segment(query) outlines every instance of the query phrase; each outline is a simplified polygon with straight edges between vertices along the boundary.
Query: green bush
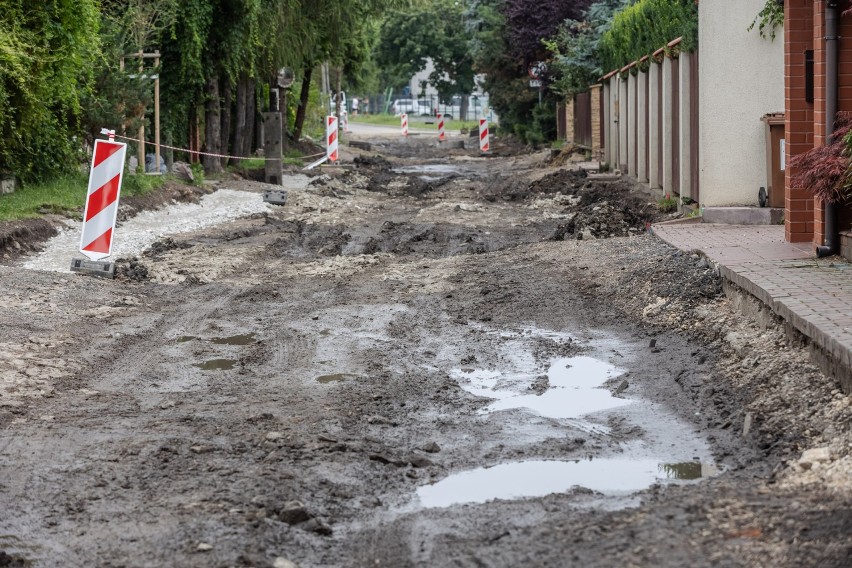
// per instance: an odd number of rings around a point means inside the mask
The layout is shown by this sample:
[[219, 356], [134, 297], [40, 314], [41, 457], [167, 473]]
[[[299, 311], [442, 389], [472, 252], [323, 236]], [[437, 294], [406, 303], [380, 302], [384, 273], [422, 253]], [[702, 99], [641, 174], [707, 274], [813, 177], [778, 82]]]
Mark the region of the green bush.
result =
[[598, 46], [600, 57], [605, 70], [615, 70], [651, 54], [679, 37], [683, 38], [680, 48], [685, 51], [693, 51], [697, 48], [698, 38], [698, 8], [695, 0], [640, 0], [615, 14], [609, 29], [602, 36]]
[[658, 208], [661, 213], [668, 213], [677, 211], [678, 207], [678, 200], [672, 197], [667, 193], [663, 199], [658, 200]]

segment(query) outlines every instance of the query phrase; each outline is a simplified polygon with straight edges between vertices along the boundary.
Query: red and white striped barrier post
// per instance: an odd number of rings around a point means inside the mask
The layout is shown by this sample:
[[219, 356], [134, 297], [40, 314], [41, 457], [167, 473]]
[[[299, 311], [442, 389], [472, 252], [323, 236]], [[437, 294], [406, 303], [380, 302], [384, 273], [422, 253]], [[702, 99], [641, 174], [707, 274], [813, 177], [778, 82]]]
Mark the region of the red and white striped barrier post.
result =
[[114, 131], [111, 131], [109, 141], [95, 140], [92, 165], [88, 188], [80, 246], [80, 252], [93, 262], [110, 256], [113, 239], [113, 235], [118, 209], [118, 204], [123, 175], [127, 144], [113, 141]]
[[481, 118], [479, 122], [479, 126], [480, 148], [481, 152], [488, 152], [490, 149], [489, 133], [488, 126], [488, 122], [486, 118]]
[[339, 157], [338, 146], [339, 142], [338, 137], [338, 121], [337, 117], [332, 115], [327, 117], [327, 132], [326, 130], [327, 146], [326, 157], [329, 162], [335, 163], [339, 161]]
[[438, 138], [440, 142], [446, 141], [445, 126], [445, 120], [443, 114], [437, 114], [438, 124]]
[[408, 136], [409, 134], [408, 115], [406, 114], [402, 114], [401, 117], [401, 127], [402, 135], [404, 136]]

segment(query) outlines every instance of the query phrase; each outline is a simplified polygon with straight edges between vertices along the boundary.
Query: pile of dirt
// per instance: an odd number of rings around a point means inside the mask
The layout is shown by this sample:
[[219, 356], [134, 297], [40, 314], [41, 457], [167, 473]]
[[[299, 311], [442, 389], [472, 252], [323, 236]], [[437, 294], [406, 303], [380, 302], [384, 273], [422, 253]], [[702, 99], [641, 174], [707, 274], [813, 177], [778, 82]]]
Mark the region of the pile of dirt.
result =
[[353, 162], [360, 168], [371, 170], [377, 170], [382, 171], [391, 169], [392, 165], [387, 159], [380, 155], [374, 155], [370, 156], [366, 155], [359, 155], [354, 158]]
[[4, 261], [13, 260], [27, 254], [40, 250], [42, 243], [56, 234], [58, 230], [59, 220], [57, 218], [52, 220], [44, 219], [31, 219], [4, 223], [0, 225], [0, 257]]

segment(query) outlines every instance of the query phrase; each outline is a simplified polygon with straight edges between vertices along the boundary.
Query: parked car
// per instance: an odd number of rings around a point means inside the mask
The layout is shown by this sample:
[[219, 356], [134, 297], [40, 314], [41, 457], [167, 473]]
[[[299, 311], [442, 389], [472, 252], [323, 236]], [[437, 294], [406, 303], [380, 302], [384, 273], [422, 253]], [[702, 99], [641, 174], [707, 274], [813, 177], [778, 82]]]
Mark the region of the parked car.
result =
[[441, 114], [448, 119], [475, 120], [481, 116], [488, 107], [488, 97], [481, 95], [471, 95], [468, 100], [468, 106], [466, 116], [462, 116], [461, 108], [462, 98], [459, 94], [451, 98], [446, 104], [442, 103], [437, 106], [434, 110], [434, 114]]
[[394, 115], [408, 114], [416, 116], [431, 116], [431, 110], [428, 104], [421, 104], [421, 102], [413, 99], [397, 99], [392, 104], [391, 109]]

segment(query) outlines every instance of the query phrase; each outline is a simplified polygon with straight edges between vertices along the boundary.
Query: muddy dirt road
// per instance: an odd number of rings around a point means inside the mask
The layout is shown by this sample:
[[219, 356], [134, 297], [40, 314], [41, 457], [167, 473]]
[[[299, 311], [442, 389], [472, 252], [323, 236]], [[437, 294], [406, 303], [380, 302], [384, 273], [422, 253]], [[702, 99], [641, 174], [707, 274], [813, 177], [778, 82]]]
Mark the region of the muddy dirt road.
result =
[[[655, 212], [652, 199], [624, 183], [594, 183], [568, 166], [553, 166], [544, 153], [480, 157], [474, 151], [437, 149], [422, 137], [404, 141], [374, 141], [373, 151], [352, 156], [360, 167], [288, 180], [288, 205], [246, 210], [243, 217], [156, 237], [119, 263], [119, 279], [106, 281], [63, 273], [68, 260], [33, 257], [2, 267], [0, 393], [0, 566], [498, 567], [503, 566], [849, 566], [852, 555], [852, 405], [808, 360], [807, 351], [772, 321], [746, 318], [737, 308], [748, 301], [727, 288], [703, 259], [673, 250], [644, 231]], [[257, 203], [265, 185], [227, 180], [219, 185], [246, 203]]]

